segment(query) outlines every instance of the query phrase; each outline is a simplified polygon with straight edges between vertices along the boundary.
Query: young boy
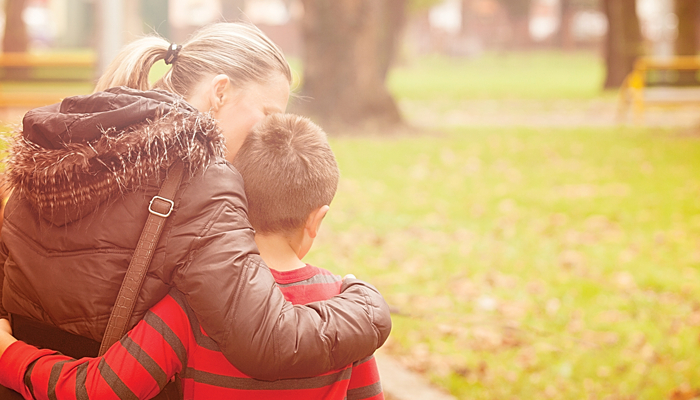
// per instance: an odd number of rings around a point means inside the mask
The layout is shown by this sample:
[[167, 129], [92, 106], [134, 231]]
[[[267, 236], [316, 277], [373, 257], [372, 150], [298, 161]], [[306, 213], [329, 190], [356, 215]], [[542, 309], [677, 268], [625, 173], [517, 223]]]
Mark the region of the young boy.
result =
[[[0, 384], [18, 391], [27, 399], [38, 398], [134, 398], [145, 399], [154, 396], [178, 373], [181, 379], [184, 399], [244, 398], [250, 399], [384, 399], [375, 360], [372, 356], [348, 366], [342, 370], [311, 378], [265, 382], [249, 378], [226, 360], [214, 341], [203, 331], [182, 293], [174, 290], [149, 311], [142, 321], [101, 357], [76, 360], [47, 349], [38, 349], [16, 340], [0, 325]], [[293, 303], [308, 303], [327, 299], [340, 293], [341, 278], [325, 270], [308, 265], [301, 261], [310, 249], [336, 190], [339, 176], [338, 168], [324, 132], [308, 119], [290, 114], [274, 114], [262, 121], [247, 138], [233, 163], [243, 176], [249, 206], [248, 215], [255, 232], [255, 239], [263, 259], [271, 269], [277, 283], [287, 299]]]

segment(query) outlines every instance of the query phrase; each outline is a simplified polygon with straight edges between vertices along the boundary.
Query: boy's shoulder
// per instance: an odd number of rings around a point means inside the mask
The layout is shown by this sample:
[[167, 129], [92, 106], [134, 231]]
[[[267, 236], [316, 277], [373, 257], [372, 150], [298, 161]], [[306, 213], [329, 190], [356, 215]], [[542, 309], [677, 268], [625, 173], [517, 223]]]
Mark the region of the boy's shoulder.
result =
[[281, 271], [271, 270], [276, 282], [287, 300], [295, 304], [304, 304], [312, 302], [326, 300], [341, 293], [342, 278], [325, 269], [306, 264], [304, 267], [289, 271]]
[[306, 263], [305, 266], [297, 269], [286, 271], [280, 271], [270, 268], [274, 278], [278, 285], [299, 284], [304, 283], [309, 280], [316, 281], [320, 280], [325, 281], [343, 280], [337, 275], [335, 275], [331, 272], [323, 268], [316, 267]]

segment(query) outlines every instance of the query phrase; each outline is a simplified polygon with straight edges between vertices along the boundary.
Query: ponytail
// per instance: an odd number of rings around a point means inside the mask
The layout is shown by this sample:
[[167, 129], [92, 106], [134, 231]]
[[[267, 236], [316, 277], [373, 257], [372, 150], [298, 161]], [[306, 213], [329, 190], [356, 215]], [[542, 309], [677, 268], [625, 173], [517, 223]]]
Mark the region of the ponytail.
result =
[[170, 45], [165, 39], [157, 36], [148, 36], [134, 41], [123, 48], [116, 57], [109, 65], [97, 84], [94, 92], [103, 91], [111, 87], [120, 86], [126, 86], [135, 89], [145, 91], [151, 88], [148, 78], [151, 67], [159, 60], [164, 59]]
[[[291, 84], [291, 70], [280, 49], [255, 26], [248, 23], [215, 23], [199, 29], [180, 47], [173, 50], [178, 52], [177, 58], [172, 61], [172, 66], [158, 82], [152, 87], [169, 91], [187, 99], [193, 92], [198, 84], [208, 75], [226, 74], [237, 86], [253, 82], [263, 83], [274, 74], [281, 73]], [[125, 46], [109, 66], [98, 82], [95, 91], [102, 91], [115, 86], [124, 86], [143, 91], [151, 89], [148, 79], [149, 72], [154, 63], [165, 58], [171, 45], [167, 40], [157, 36], [149, 36], [137, 40]]]

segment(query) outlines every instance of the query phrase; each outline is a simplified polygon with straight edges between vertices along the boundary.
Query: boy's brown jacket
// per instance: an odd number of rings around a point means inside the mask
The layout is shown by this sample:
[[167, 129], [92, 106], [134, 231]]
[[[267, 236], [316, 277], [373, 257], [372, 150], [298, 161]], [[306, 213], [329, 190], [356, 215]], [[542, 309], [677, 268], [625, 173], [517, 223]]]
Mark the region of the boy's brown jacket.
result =
[[158, 190], [166, 168], [176, 159], [183, 159], [190, 168], [175, 199], [177, 207], [167, 221], [130, 322], [132, 326], [174, 286], [184, 292], [206, 331], [235, 366], [255, 378], [270, 380], [318, 375], [369, 355], [387, 339], [391, 325], [388, 307], [374, 287], [356, 280], [346, 282], [344, 292], [331, 300], [297, 307], [285, 301], [265, 263], [259, 257], [247, 216], [247, 206], [241, 175], [223, 159], [223, 139], [213, 119], [166, 92], [113, 88], [106, 92], [69, 98], [61, 103], [29, 111], [24, 118], [22, 134], [15, 139], [7, 165], [7, 178], [14, 191], [7, 204], [2, 229], [4, 272], [2, 299], [5, 311], [47, 322], [67, 331], [100, 341], [123, 277], [148, 213], [148, 203]]

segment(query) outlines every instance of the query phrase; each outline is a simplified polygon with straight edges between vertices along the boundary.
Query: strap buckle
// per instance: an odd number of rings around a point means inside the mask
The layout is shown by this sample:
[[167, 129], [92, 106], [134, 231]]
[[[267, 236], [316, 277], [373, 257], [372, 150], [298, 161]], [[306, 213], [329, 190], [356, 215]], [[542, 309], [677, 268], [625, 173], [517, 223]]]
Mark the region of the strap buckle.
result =
[[[148, 211], [153, 214], [161, 217], [166, 218], [170, 215], [174, 207], [174, 201], [160, 196], [156, 195], [151, 200], [149, 204]], [[169, 204], [169, 208], [167, 212], [168, 213], [161, 213], [157, 211], [156, 211], [152, 208], [153, 204], [156, 199], [164, 201]]]

